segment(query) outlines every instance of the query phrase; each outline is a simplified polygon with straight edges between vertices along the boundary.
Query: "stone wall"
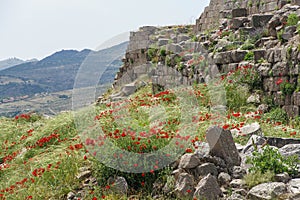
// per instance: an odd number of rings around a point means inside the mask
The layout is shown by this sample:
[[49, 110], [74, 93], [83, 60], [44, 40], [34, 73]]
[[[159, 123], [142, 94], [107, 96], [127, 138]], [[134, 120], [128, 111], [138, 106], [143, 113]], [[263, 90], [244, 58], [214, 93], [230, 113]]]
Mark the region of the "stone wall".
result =
[[[239, 8], [246, 8], [248, 15], [268, 13], [282, 8], [288, 2], [285, 0], [211, 0], [209, 6], [206, 7], [204, 11], [201, 15], [196, 21], [195, 32], [196, 34], [207, 30], [218, 29], [221, 24], [223, 19], [232, 19], [232, 10]], [[300, 0], [292, 0], [291, 3], [293, 4], [300, 5]]]

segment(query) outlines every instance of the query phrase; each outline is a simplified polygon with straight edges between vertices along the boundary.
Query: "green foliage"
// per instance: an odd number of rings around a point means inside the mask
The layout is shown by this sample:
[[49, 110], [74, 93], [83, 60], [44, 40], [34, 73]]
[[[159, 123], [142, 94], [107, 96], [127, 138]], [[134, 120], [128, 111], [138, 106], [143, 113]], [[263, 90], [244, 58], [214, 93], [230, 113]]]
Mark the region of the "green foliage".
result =
[[226, 99], [228, 108], [234, 110], [238, 110], [242, 107], [246, 106], [247, 104], [246, 102], [249, 95], [249, 91], [247, 87], [237, 84], [226, 84], [225, 87], [226, 95]]
[[257, 146], [252, 154], [252, 157], [248, 157], [246, 163], [252, 165], [249, 170], [251, 172], [258, 172], [265, 173], [268, 171], [270, 171], [276, 174], [286, 172], [292, 175], [296, 173], [297, 171], [298, 156], [294, 156], [284, 157], [280, 154], [278, 150], [273, 148], [268, 145], [267, 145], [260, 151], [258, 151]]
[[247, 61], [253, 61], [254, 59], [254, 52], [252, 51], [250, 51], [245, 55], [244, 60]]
[[274, 122], [278, 122], [287, 123], [288, 119], [288, 116], [286, 112], [280, 108], [274, 108], [268, 113], [264, 114], [264, 119], [269, 120]]
[[280, 84], [280, 89], [281, 91], [284, 96], [288, 95], [292, 95], [296, 88], [295, 85], [288, 82], [284, 82]]
[[160, 56], [162, 57], [166, 57], [167, 53], [165, 48], [161, 48], [160, 51]]
[[277, 39], [281, 42], [282, 42], [283, 44], [284, 40], [282, 37], [284, 31], [282, 28], [281, 30], [277, 32]]
[[258, 172], [254, 172], [246, 174], [244, 178], [245, 181], [247, 186], [250, 188], [252, 188], [254, 186], [261, 184], [261, 183], [272, 182], [275, 175], [274, 172], [270, 171], [265, 171], [267, 172], [263, 173], [260, 171], [256, 171]]
[[246, 43], [241, 46], [241, 50], [253, 50], [255, 48], [254, 44], [248, 43]]
[[147, 52], [147, 53], [149, 60], [154, 61], [158, 60], [155, 58], [157, 58], [158, 48], [149, 48]]
[[300, 23], [297, 27], [297, 32], [300, 36]]
[[299, 18], [296, 13], [291, 13], [288, 17], [287, 22], [287, 26], [292, 26], [297, 25], [297, 24], [299, 20]]

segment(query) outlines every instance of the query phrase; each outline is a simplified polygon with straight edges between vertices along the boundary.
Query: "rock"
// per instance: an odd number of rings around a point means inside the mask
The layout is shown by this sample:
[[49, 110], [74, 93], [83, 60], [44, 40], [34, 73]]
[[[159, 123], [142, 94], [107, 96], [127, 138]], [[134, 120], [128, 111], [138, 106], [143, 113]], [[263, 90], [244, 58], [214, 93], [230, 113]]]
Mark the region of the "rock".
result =
[[235, 192], [233, 192], [233, 194], [225, 200], [243, 200], [246, 198], [241, 195]]
[[200, 165], [201, 163], [198, 157], [196, 156], [198, 155], [192, 154], [185, 154], [181, 157], [180, 162], [178, 168], [183, 169], [191, 169], [196, 167]]
[[119, 194], [126, 195], [128, 190], [128, 184], [125, 178], [123, 177], [117, 177], [115, 178], [111, 177], [108, 179], [108, 183], [113, 186], [111, 186], [111, 190], [115, 193]]
[[231, 29], [239, 29], [239, 28], [244, 26], [244, 22], [245, 24], [248, 20], [248, 18], [242, 17], [240, 18], [234, 18], [231, 20], [230, 21]]
[[93, 173], [89, 170], [81, 172], [75, 177], [78, 179], [82, 181], [83, 180], [91, 176], [92, 174]]
[[[274, 146], [280, 148], [284, 147], [286, 145], [290, 145], [285, 148], [291, 148], [290, 144], [291, 145], [296, 144], [300, 144], [300, 140], [295, 138], [296, 139], [292, 138], [284, 138], [270, 137], [266, 137], [264, 138], [268, 141], [267, 142], [270, 146]], [[295, 147], [293, 148], [296, 149], [299, 147], [297, 146]], [[287, 151], [289, 150], [284, 150]]]
[[284, 40], [288, 40], [293, 37], [296, 30], [296, 26], [289, 26], [285, 28], [283, 34], [282, 33], [282, 37]]
[[257, 109], [259, 111], [263, 113], [265, 113], [269, 111], [269, 106], [266, 104], [260, 104]]
[[207, 175], [210, 174], [217, 177], [218, 173], [216, 166], [212, 163], [205, 163], [199, 166], [195, 169], [196, 173], [196, 176], [194, 177], [198, 177], [201, 176], [202, 177]]
[[197, 147], [196, 151], [195, 152], [196, 155], [200, 158], [207, 156], [209, 153], [209, 144], [205, 142], [200, 142], [198, 141], [194, 143], [195, 147]]
[[277, 199], [278, 196], [284, 194], [286, 191], [286, 186], [284, 183], [278, 182], [273, 182], [271, 183], [266, 183], [260, 184], [252, 188], [249, 192], [247, 196], [247, 198], [252, 199], [260, 199], [262, 200], [267, 199], [265, 200]]
[[277, 182], [280, 182], [287, 183], [291, 178], [288, 173], [284, 172], [285, 173], [277, 174], [274, 176], [274, 180]]
[[278, 15], [274, 15], [276, 16], [273, 16], [269, 22], [268, 21], [267, 27], [269, 34], [274, 37], [277, 37], [277, 32], [275, 28], [281, 25], [281, 21], [279, 16]]
[[296, 194], [300, 194], [300, 178], [298, 178], [290, 180], [287, 184], [287, 189], [289, 193]]
[[246, 170], [239, 166], [234, 166], [232, 176], [234, 179], [239, 179], [243, 178], [246, 174]]
[[124, 85], [121, 90], [121, 91], [125, 96], [129, 96], [135, 93], [137, 89], [135, 85], [135, 83], [131, 83], [126, 85]]
[[178, 45], [179, 44], [175, 44], [171, 43], [173, 44], [167, 44], [166, 49], [167, 51], [175, 53], [179, 53], [183, 51], [182, 46]]
[[189, 36], [185, 35], [181, 35], [183, 34], [177, 36], [177, 43], [178, 43], [189, 40], [191, 38]]
[[241, 162], [241, 159], [238, 152], [234, 142], [233, 139], [231, 132], [229, 130], [225, 130], [219, 127], [215, 126], [208, 128], [206, 135], [206, 138], [209, 144], [210, 148], [210, 155], [219, 157], [223, 159], [226, 163], [227, 167], [239, 166]]
[[229, 184], [231, 180], [231, 176], [227, 173], [221, 172], [218, 177], [218, 181], [221, 185], [225, 185]]
[[297, 155], [299, 158], [300, 160], [300, 144], [288, 144], [283, 147], [279, 149], [279, 153], [280, 152], [282, 156], [286, 157], [288, 156]]
[[265, 59], [266, 50], [262, 49], [258, 49], [253, 51], [254, 55], [254, 61], [257, 62], [262, 59]]
[[[256, 135], [252, 135], [245, 146], [245, 147], [243, 151], [243, 153], [246, 153], [253, 145], [254, 144], [258, 146], [259, 145], [263, 145], [266, 141], [266, 139], [264, 137]], [[252, 153], [251, 151], [250, 153]]]
[[228, 64], [233, 62], [232, 59], [231, 51], [226, 51], [228, 52], [224, 52], [216, 53], [213, 62], [214, 60], [215, 64]]
[[232, 134], [237, 135], [249, 136], [257, 134], [261, 135], [262, 133], [262, 131], [260, 126], [256, 121], [255, 123], [249, 124], [244, 126], [238, 130], [239, 129], [234, 129], [230, 130]]
[[299, 116], [300, 110], [299, 112], [299, 107], [294, 105], [285, 105], [287, 106], [283, 106], [282, 108], [287, 114], [289, 118], [294, 118], [298, 116]]
[[180, 174], [177, 181], [176, 180], [175, 188], [175, 192], [179, 197], [190, 196], [194, 193], [194, 180], [193, 176], [187, 173], [184, 173]]
[[244, 180], [242, 179], [233, 179], [230, 183], [229, 185], [234, 188], [241, 188], [246, 184]]
[[247, 52], [246, 50], [235, 50], [237, 51], [232, 51], [232, 61], [235, 63], [239, 63], [243, 61]]
[[67, 200], [73, 200], [75, 198], [75, 194], [73, 192], [69, 192], [67, 195]]
[[234, 8], [236, 9], [232, 9], [232, 18], [239, 17], [246, 17], [247, 15], [247, 9], [245, 8]]
[[158, 40], [158, 46], [163, 46], [168, 44], [169, 43], [169, 39], [166, 39], [162, 38]]
[[273, 16], [274, 15], [266, 14], [256, 14], [252, 16], [252, 27], [257, 28], [262, 28], [266, 26]]
[[209, 174], [210, 175], [208, 175], [202, 179], [200, 181], [196, 187], [196, 190], [194, 194], [194, 198], [198, 198], [200, 199], [205, 198], [211, 200], [215, 200], [219, 199], [220, 196], [222, 196], [222, 192], [219, 186], [215, 177]]
[[253, 94], [247, 99], [247, 103], [252, 103], [259, 104], [260, 102], [260, 96], [257, 94]]

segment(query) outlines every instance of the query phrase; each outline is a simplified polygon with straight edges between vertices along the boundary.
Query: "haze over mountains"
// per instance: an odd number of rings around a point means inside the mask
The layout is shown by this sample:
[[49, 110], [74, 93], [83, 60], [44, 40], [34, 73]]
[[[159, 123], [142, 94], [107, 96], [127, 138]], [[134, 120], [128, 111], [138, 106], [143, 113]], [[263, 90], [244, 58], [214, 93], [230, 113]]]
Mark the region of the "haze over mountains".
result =
[[14, 66], [25, 63], [30, 62], [35, 62], [39, 60], [36, 59], [24, 60], [17, 58], [11, 58], [7, 59], [0, 61], [0, 70], [3, 70], [8, 68]]
[[[100, 51], [94, 51], [87, 49], [81, 51], [73, 50], [62, 50], [51, 55], [39, 61], [35, 60], [31, 62], [27, 62], [17, 59], [10, 59], [10, 63], [22, 63], [11, 67], [8, 65], [9, 61], [6, 61], [5, 69], [0, 70], [0, 105], [14, 102], [32, 97], [41, 95], [46, 96], [52, 93], [65, 91], [73, 89], [74, 84], [78, 71], [83, 63], [88, 64], [90, 69], [95, 69], [95, 71], [105, 68], [105, 71], [101, 77], [99, 77], [99, 84], [109, 84], [113, 82], [115, 75], [122, 63], [121, 59], [125, 53], [128, 43], [128, 41]], [[70, 98], [70, 93], [62, 96]], [[20, 107], [20, 111], [16, 110], [15, 115], [23, 110]], [[0, 112], [0, 115], [6, 115], [4, 112], [4, 114]]]

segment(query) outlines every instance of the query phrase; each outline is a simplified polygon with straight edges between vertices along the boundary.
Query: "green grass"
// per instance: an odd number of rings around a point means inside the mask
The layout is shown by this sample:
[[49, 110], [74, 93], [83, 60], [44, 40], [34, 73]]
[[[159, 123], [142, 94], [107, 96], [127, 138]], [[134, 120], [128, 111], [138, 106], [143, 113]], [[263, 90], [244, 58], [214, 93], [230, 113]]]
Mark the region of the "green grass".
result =
[[[0, 158], [4, 158], [6, 167], [0, 170], [0, 194], [7, 199], [25, 199], [32, 196], [32, 199], [65, 199], [68, 192], [77, 190], [81, 183], [76, 177], [80, 167], [89, 166], [93, 171], [93, 175], [98, 179], [98, 185], [92, 187], [88, 192], [85, 199], [102, 198], [103, 194], [108, 199], [126, 199], [131, 195], [136, 195], [138, 199], [142, 197], [151, 199], [152, 186], [155, 180], [159, 178], [165, 183], [169, 181], [170, 169], [157, 162], [149, 167], [146, 161], [142, 166], [148, 170], [143, 173], [125, 173], [102, 164], [94, 157], [86, 152], [88, 150], [92, 155], [94, 151], [100, 155], [106, 153], [113, 156], [120, 156], [118, 151], [111, 147], [98, 147], [98, 151], [91, 146], [85, 145], [88, 139], [106, 144], [108, 140], [116, 147], [134, 153], [152, 153], [170, 145], [171, 150], [166, 152], [171, 159], [179, 156], [187, 151], [191, 152], [196, 151], [193, 144], [197, 141], [204, 141], [207, 128], [215, 123], [225, 129], [240, 128], [247, 124], [255, 122], [259, 122], [265, 136], [270, 136], [299, 138], [300, 121], [296, 119], [285, 123], [280, 122], [281, 111], [277, 110], [265, 115], [255, 112], [254, 108], [245, 103], [245, 94], [249, 94], [249, 82], [239, 71], [231, 73], [227, 76], [222, 78], [218, 84], [222, 83], [225, 88], [227, 104], [230, 108], [222, 115], [217, 115], [211, 111], [212, 100], [211, 95], [215, 98], [215, 93], [209, 91], [210, 86], [203, 84], [196, 85], [192, 87], [163, 91], [155, 95], [151, 94], [151, 85], [143, 88], [131, 96], [129, 100], [86, 108], [80, 111], [60, 114], [53, 118], [47, 119], [34, 114], [29, 116], [25, 115], [21, 116], [17, 119], [0, 118]], [[125, 177], [129, 185], [128, 196], [119, 196], [105, 189], [109, 177], [118, 175]], [[243, 144], [250, 138], [241, 135], [234, 138], [236, 142]], [[257, 183], [255, 174], [248, 177], [249, 186]], [[107, 140], [96, 140], [99, 134], [100, 127]], [[125, 160], [133, 164], [138, 163], [137, 157], [133, 156]], [[246, 73], [247, 77], [252, 77], [251, 73]], [[226, 88], [236, 88], [233, 90], [226, 90]], [[241, 88], [245, 90], [241, 94]], [[121, 157], [117, 160], [122, 161]]]

